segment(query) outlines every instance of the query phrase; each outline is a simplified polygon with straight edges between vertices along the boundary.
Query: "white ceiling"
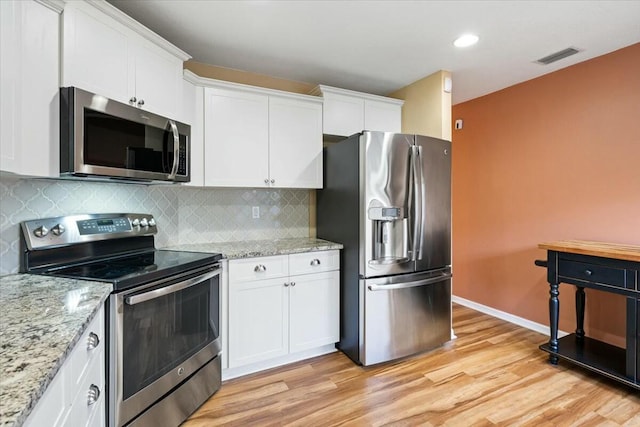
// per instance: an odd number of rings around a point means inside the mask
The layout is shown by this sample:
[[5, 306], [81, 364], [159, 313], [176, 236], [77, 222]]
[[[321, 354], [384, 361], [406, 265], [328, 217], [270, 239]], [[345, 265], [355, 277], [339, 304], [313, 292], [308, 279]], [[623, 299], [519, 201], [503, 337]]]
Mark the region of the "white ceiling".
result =
[[[199, 62], [315, 84], [319, 83], [349, 89], [384, 95], [440, 70], [452, 71], [453, 76], [453, 104], [459, 103], [618, 49], [640, 41], [640, 0], [588, 1], [377, 1], [323, 0], [258, 1], [164, 0], [110, 0], [108, 1], [191, 55]], [[546, 66], [533, 63], [538, 59], [568, 47], [582, 50], [577, 54]], [[481, 38], [477, 46], [461, 49], [452, 46], [453, 39], [465, 32], [474, 32]]]

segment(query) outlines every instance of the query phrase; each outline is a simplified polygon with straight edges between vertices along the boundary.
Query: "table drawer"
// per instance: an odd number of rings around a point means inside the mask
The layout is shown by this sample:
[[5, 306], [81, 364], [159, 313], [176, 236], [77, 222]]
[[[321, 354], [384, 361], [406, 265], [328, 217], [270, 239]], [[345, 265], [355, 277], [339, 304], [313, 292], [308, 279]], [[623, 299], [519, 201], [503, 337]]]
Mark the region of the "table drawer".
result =
[[259, 257], [233, 260], [229, 261], [229, 280], [233, 282], [259, 280], [288, 276], [288, 255], [278, 255], [280, 256]]
[[631, 290], [635, 288], [634, 283], [627, 284], [626, 277], [626, 270], [622, 269], [603, 266], [593, 264], [574, 261], [560, 260], [558, 266], [558, 275], [570, 279], [574, 279], [612, 286], [626, 289], [628, 285]]

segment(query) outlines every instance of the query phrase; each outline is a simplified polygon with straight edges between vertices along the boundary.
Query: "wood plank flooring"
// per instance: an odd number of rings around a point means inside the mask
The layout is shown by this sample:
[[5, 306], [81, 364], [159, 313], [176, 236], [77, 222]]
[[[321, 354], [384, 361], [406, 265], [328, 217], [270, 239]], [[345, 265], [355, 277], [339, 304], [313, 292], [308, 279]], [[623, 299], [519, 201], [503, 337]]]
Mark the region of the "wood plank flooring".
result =
[[339, 352], [225, 382], [220, 391], [206, 402], [182, 426], [197, 427], [224, 425], [245, 426], [578, 426], [640, 426], [640, 393], [630, 388], [569, 364], [549, 365], [547, 355], [537, 347], [548, 338], [543, 335], [458, 305], [454, 304], [454, 329], [458, 338], [444, 348], [398, 362], [393, 362], [365, 368], [356, 365]]

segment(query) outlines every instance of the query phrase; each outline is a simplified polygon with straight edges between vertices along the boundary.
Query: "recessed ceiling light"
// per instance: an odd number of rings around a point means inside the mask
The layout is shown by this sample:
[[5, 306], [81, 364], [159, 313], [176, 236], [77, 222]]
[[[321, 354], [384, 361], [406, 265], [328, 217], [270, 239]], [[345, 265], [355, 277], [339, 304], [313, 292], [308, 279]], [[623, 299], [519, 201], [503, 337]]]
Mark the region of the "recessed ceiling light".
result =
[[472, 34], [464, 34], [456, 39], [453, 44], [457, 47], [467, 47], [476, 44], [480, 38], [476, 35]]

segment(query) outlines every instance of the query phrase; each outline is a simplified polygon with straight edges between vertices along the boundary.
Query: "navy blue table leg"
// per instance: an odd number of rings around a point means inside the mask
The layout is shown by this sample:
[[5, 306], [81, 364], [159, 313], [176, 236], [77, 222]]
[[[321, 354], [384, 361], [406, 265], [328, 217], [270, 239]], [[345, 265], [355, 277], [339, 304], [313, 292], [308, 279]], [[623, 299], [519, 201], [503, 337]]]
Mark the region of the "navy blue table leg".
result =
[[[550, 325], [550, 334], [549, 347], [552, 352], [558, 352], [558, 330], [559, 308], [559, 283], [555, 281], [550, 283], [550, 296], [549, 303]], [[555, 354], [550, 354], [549, 359], [550, 363], [554, 365], [558, 365], [558, 358]]]
[[584, 324], [585, 302], [585, 292], [583, 287], [577, 286], [576, 289], [575, 301], [576, 303], [576, 338], [581, 340], [585, 337]]

